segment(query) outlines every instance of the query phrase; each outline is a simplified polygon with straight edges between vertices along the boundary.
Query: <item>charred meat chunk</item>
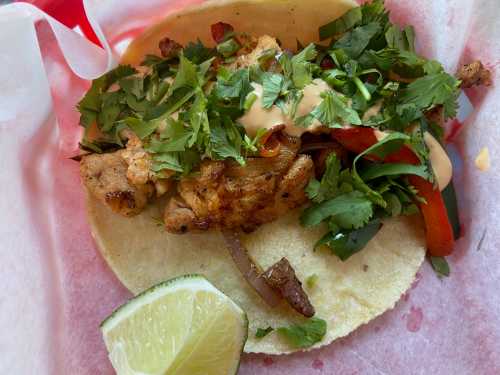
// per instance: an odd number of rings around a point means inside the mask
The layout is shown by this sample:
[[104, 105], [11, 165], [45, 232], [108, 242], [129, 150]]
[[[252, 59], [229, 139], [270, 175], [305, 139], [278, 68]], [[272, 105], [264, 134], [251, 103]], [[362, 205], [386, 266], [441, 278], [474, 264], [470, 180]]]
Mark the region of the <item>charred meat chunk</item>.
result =
[[310, 302], [308, 297], [302, 287], [302, 284], [296, 276], [294, 269], [286, 258], [283, 258], [265, 271], [263, 275], [269, 285], [280, 293], [283, 297], [291, 306], [294, 309], [301, 314], [307, 317], [313, 317], [316, 311]]
[[481, 85], [490, 86], [492, 83], [491, 76], [491, 72], [482, 65], [481, 61], [475, 61], [471, 63], [464, 65], [458, 70], [457, 74], [457, 78], [462, 81], [461, 88], [469, 88], [477, 85]]
[[[300, 139], [280, 134], [280, 152], [276, 157], [262, 158], [248, 158], [244, 167], [233, 161], [205, 161], [201, 163], [199, 174], [181, 178], [177, 186], [178, 193], [166, 207], [164, 215], [166, 230], [175, 233], [183, 233], [190, 230], [225, 229], [241, 229], [247, 232], [254, 230], [260, 225], [274, 220], [286, 212], [303, 204], [308, 200], [303, 190], [314, 173], [314, 164], [308, 155], [297, 155], [300, 145]], [[178, 220], [181, 211], [183, 220]], [[182, 228], [178, 223], [182, 222]]]
[[141, 185], [134, 185], [130, 183], [127, 177], [128, 166], [122, 154], [126, 150], [120, 150], [112, 153], [100, 154], [91, 154], [82, 157], [80, 164], [80, 172], [84, 184], [92, 195], [108, 206], [114, 211], [125, 216], [134, 216], [141, 212], [154, 192], [154, 188], [152, 184], [148, 183]]

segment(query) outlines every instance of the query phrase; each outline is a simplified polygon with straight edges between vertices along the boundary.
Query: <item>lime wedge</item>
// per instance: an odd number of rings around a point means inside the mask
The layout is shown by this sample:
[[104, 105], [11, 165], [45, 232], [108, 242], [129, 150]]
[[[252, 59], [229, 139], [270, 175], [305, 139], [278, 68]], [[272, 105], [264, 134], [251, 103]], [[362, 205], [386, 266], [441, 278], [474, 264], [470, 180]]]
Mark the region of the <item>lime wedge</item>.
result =
[[154, 374], [177, 375], [210, 375], [237, 374], [240, 357], [248, 333], [248, 321], [243, 310], [204, 278], [197, 275], [190, 275], [176, 278], [157, 285], [147, 290], [120, 307], [101, 324], [101, 329], [111, 362], [117, 374], [138, 375]]

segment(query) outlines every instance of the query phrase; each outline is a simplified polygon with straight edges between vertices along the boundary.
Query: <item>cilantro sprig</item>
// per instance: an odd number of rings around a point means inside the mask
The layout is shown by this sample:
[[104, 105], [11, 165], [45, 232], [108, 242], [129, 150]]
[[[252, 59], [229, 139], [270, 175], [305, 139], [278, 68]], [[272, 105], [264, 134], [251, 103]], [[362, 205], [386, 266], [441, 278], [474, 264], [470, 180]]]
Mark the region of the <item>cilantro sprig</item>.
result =
[[[348, 126], [365, 126], [389, 132], [388, 136], [358, 155], [350, 155], [349, 163], [344, 165], [333, 154], [326, 160], [326, 171], [321, 178], [311, 180], [305, 191], [312, 203], [303, 213], [301, 221], [305, 226], [324, 225], [329, 229], [315, 247], [326, 245], [343, 261], [358, 251], [379, 231], [383, 217], [416, 213], [415, 201], [422, 200], [404, 176], [411, 174], [433, 181], [428, 152], [423, 139], [424, 132], [440, 133], [439, 124], [428, 123], [426, 118], [430, 111], [443, 111], [445, 119], [456, 115], [460, 82], [446, 72], [438, 62], [421, 57], [415, 49], [415, 32], [411, 26], [401, 28], [391, 22], [383, 0], [375, 0], [352, 9], [338, 19], [319, 27], [320, 40], [331, 39], [327, 45], [310, 44], [303, 46], [299, 43], [296, 53], [272, 48], [262, 51], [253, 65], [241, 67], [237, 60], [241, 48], [246, 48], [245, 39], [232, 32], [224, 36], [214, 48], [207, 47], [199, 40], [189, 43], [179, 54], [166, 58], [148, 55], [139, 69], [121, 65], [95, 81], [78, 106], [81, 115], [80, 124], [86, 129], [82, 147], [93, 152], [105, 152], [124, 147], [123, 130], [130, 130], [138, 136], [153, 159], [153, 171], [160, 177], [171, 171], [181, 174], [191, 173], [204, 157], [216, 160], [232, 159], [243, 165], [247, 156], [257, 153], [259, 138], [265, 130], [250, 138], [238, 121], [252, 106], [261, 105], [265, 111], [276, 106], [297, 126], [306, 127], [314, 123], [333, 128]], [[309, 113], [297, 115], [307, 86], [317, 84], [316, 80], [323, 80], [329, 87], [320, 94], [320, 100]], [[382, 163], [384, 157], [403, 146], [411, 148], [421, 161], [420, 165]], [[258, 95], [257, 85], [262, 85], [262, 96]]]
[[313, 317], [304, 321], [304, 322], [276, 328], [269, 326], [265, 328], [259, 328], [256, 330], [255, 337], [261, 339], [266, 336], [275, 331], [286, 340], [289, 344], [295, 348], [299, 348], [304, 349], [312, 346], [316, 343], [322, 340], [326, 333], [327, 327], [327, 322], [321, 318]]
[[364, 157], [368, 155], [381, 161], [388, 155], [398, 150], [403, 146], [408, 147], [411, 139], [408, 135], [400, 133], [392, 133], [387, 136], [355, 157], [351, 167], [342, 169], [340, 161], [333, 152], [327, 159], [325, 171], [320, 181], [312, 178], [306, 189], [306, 193], [313, 204], [304, 211], [300, 218], [301, 224], [306, 227], [316, 226], [322, 223], [326, 223], [328, 227], [327, 233], [315, 244], [315, 248], [325, 245], [331, 249], [341, 260], [345, 260], [363, 248], [376, 234], [382, 226], [380, 219], [387, 216], [396, 216], [415, 213], [416, 209], [413, 200], [417, 194], [405, 180], [403, 176], [411, 174], [430, 179], [431, 175], [426, 165], [398, 164], [383, 163], [378, 161], [367, 161]]

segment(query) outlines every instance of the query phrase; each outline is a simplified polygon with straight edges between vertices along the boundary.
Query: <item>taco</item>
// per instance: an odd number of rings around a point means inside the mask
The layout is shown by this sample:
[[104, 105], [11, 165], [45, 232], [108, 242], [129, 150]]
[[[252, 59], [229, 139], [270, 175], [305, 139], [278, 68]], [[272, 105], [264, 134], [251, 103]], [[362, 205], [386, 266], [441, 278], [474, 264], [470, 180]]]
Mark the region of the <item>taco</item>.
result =
[[[453, 251], [453, 229], [440, 191], [451, 182], [451, 163], [440, 143], [444, 118], [454, 117], [461, 81], [445, 72], [440, 64], [415, 54], [413, 29], [392, 24], [381, 0], [358, 7], [352, 1], [207, 1], [171, 15], [136, 38], [122, 57], [122, 64], [96, 81], [78, 106], [85, 132], [82, 142], [81, 177], [88, 194], [88, 213], [94, 238], [102, 254], [121, 282], [135, 294], [165, 279], [186, 274], [202, 274], [246, 311], [249, 321], [249, 334], [244, 351], [277, 354], [326, 345], [393, 307], [412, 282], [427, 253], [442, 257]], [[318, 338], [298, 344], [264, 328], [286, 327], [314, 316], [327, 326]]]

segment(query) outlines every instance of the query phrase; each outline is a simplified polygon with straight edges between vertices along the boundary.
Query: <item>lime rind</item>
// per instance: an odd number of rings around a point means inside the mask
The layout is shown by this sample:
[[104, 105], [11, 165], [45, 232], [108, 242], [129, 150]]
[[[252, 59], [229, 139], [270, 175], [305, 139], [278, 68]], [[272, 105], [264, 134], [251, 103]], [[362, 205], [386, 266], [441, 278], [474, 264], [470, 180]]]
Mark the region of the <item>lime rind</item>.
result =
[[132, 314], [145, 304], [165, 295], [172, 293], [179, 289], [184, 288], [190, 285], [194, 286], [193, 291], [203, 290], [210, 291], [226, 299], [230, 302], [235, 309], [246, 315], [244, 311], [226, 295], [216, 288], [203, 276], [199, 274], [189, 274], [176, 277], [157, 284], [133, 297], [128, 301], [116, 309], [105, 319], [101, 322], [100, 327], [103, 332], [111, 330], [118, 321], [114, 319], [120, 317], [124, 314], [128, 315]]
[[[225, 367], [229, 374], [237, 374], [240, 364], [240, 356], [243, 351], [246, 340], [248, 337], [248, 319], [246, 314], [241, 308], [222, 292], [216, 288], [205, 278], [198, 274], [189, 274], [162, 282], [141, 293], [118, 308], [107, 318], [100, 325], [101, 331], [107, 343], [107, 335], [111, 333], [120, 323], [126, 321], [143, 308], [161, 299], [166, 298], [171, 294], [188, 291], [196, 295], [206, 292], [213, 295], [234, 312], [237, 324], [232, 335], [239, 337], [238, 342], [238, 346], [232, 346], [235, 350], [230, 351], [231, 355], [225, 365], [230, 367]], [[116, 340], [110, 348], [110, 358], [115, 365], [119, 365], [119, 369], [115, 368], [120, 374], [130, 374], [139, 375], [143, 373], [131, 368], [124, 350], [124, 343]], [[233, 341], [233, 345], [237, 343]], [[193, 350], [194, 353], [198, 352]]]

